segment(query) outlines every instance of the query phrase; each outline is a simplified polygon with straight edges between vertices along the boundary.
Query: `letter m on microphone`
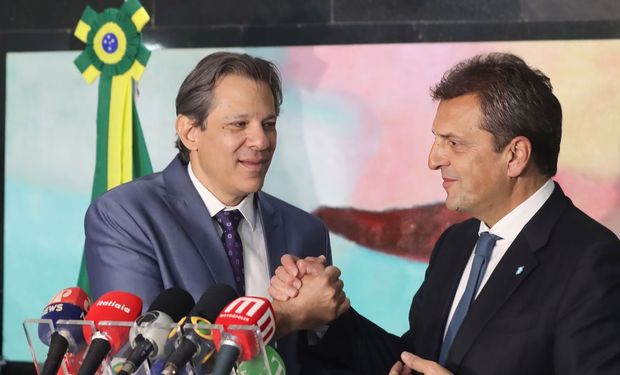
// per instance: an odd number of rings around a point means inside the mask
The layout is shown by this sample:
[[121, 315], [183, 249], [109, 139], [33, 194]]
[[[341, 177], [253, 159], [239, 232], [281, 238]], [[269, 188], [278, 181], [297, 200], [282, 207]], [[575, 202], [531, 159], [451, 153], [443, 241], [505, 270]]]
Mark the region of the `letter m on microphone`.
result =
[[270, 303], [267, 299], [259, 297], [240, 297], [226, 306], [224, 310], [221, 312], [220, 317], [227, 321], [224, 325], [254, 325], [258, 326], [264, 343], [267, 344], [273, 337], [275, 333], [275, 319], [273, 310]]

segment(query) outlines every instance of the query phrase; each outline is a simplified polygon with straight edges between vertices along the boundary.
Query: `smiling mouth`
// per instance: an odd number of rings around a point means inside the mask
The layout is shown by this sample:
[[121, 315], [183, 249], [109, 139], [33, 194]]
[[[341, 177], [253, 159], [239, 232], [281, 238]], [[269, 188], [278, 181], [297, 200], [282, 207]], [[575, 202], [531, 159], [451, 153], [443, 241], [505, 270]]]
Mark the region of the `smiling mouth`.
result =
[[245, 167], [249, 169], [254, 171], [258, 171], [262, 169], [266, 166], [268, 161], [266, 160], [239, 160], [239, 163], [243, 165]]
[[442, 185], [444, 189], [446, 189], [454, 184], [456, 181], [455, 179], [443, 178], [443, 182]]

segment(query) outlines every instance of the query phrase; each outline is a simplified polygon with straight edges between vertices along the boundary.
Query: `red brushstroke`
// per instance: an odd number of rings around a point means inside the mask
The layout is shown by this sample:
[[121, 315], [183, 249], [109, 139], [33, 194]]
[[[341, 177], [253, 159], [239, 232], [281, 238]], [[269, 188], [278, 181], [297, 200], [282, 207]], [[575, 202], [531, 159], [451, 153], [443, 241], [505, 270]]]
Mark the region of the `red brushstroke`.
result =
[[330, 232], [338, 234], [358, 244], [381, 252], [427, 262], [434, 245], [441, 233], [451, 225], [471, 217], [462, 213], [448, 210], [443, 203], [434, 204], [406, 209], [396, 209], [379, 212], [347, 208], [320, 207], [313, 213], [325, 222]]

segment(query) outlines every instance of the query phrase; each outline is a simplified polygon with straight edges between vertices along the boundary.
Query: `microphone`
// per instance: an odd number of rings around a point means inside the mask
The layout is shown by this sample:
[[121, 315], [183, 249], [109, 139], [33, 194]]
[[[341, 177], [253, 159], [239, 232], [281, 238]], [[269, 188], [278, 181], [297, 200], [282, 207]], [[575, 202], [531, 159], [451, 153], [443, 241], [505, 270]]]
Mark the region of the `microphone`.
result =
[[[196, 358], [200, 364], [205, 364], [212, 356], [215, 348], [212, 342], [213, 337], [211, 329], [205, 329], [200, 327], [204, 325], [211, 325], [223, 307], [231, 301], [238, 297], [237, 292], [230, 286], [226, 284], [214, 284], [208, 288], [190, 312], [187, 317], [180, 321], [178, 327], [182, 329], [183, 324], [187, 323], [197, 325], [188, 332], [183, 332], [183, 336], [175, 342], [175, 348], [168, 358], [161, 374], [166, 375], [176, 374], [182, 367], [193, 358]], [[172, 339], [177, 334], [177, 329], [173, 329], [170, 333], [169, 338]]]
[[129, 333], [132, 349], [117, 375], [128, 375], [132, 373], [149, 357], [152, 359], [158, 359], [164, 357], [165, 353], [164, 348], [171, 324], [180, 320], [189, 312], [194, 305], [194, 301], [191, 295], [185, 290], [178, 288], [170, 288], [165, 290], [157, 296], [150, 306], [147, 313], [140, 316], [136, 321]]
[[274, 348], [270, 346], [265, 346], [266, 364], [263, 357], [259, 356], [251, 361], [245, 361], [240, 364], [237, 370], [237, 375], [286, 375], [284, 361]]
[[56, 324], [57, 320], [83, 320], [86, 313], [90, 307], [91, 303], [90, 299], [85, 291], [77, 286], [60, 290], [48, 303], [43, 311], [41, 319], [52, 319], [53, 331], [48, 324], [39, 324], [38, 329], [38, 335], [40, 339], [44, 344], [49, 346], [48, 353], [40, 375], [56, 375], [62, 363], [63, 358], [66, 352], [75, 353], [79, 352], [85, 345], [85, 339], [82, 331], [81, 326], [67, 325], [63, 325], [59, 328]]
[[116, 353], [123, 345], [127, 340], [129, 332], [129, 327], [107, 326], [103, 327], [99, 326], [99, 322], [104, 320], [109, 321], [134, 321], [139, 315], [142, 309], [142, 300], [137, 296], [127, 292], [119, 291], [110, 291], [101, 296], [98, 300], [94, 302], [93, 306], [84, 319], [93, 321], [98, 330], [93, 334], [90, 326], [84, 326], [83, 331], [84, 335], [91, 344], [87, 352], [80, 369], [77, 375], [94, 375], [108, 353]]
[[[224, 326], [225, 333], [220, 337], [220, 331], [214, 331], [215, 344], [218, 349], [218, 354], [214, 367], [213, 375], [229, 375], [237, 360], [250, 361], [260, 352], [261, 344], [267, 344], [273, 337], [275, 333], [275, 321], [274, 312], [269, 300], [261, 297], [251, 297], [245, 296], [235, 300], [225, 307], [214, 323]], [[258, 326], [262, 342], [258, 341], [254, 331], [234, 329], [230, 326]]]

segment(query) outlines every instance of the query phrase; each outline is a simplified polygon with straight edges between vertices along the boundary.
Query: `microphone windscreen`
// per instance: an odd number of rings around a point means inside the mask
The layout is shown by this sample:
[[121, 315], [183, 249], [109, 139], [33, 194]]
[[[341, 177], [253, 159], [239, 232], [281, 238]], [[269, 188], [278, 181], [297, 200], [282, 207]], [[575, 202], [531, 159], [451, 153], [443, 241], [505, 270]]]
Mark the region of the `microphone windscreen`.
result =
[[200, 298], [188, 315], [191, 316], [200, 316], [207, 319], [209, 322], [213, 323], [216, 319], [223, 308], [232, 301], [238, 298], [238, 294], [234, 288], [226, 284], [212, 284]]
[[62, 290], [50, 299], [50, 300], [46, 305], [50, 305], [58, 303], [69, 303], [81, 307], [83, 311], [88, 311], [91, 305], [91, 301], [86, 292], [82, 288], [78, 287], [70, 287]]
[[264, 375], [270, 374], [273, 375], [285, 375], [286, 373], [284, 361], [274, 348], [270, 346], [265, 346], [265, 350], [266, 360], [269, 367], [266, 366], [264, 356], [259, 356], [249, 361], [245, 361], [240, 363], [236, 373], [241, 374]]
[[[84, 319], [84, 311], [78, 306], [66, 303], [47, 305], [41, 318], [42, 319], [48, 319], [52, 320], [55, 329], [57, 320], [80, 320]], [[43, 324], [39, 324], [38, 334], [40, 339], [44, 344], [49, 345], [51, 338], [51, 334], [55, 331], [50, 329], [50, 325], [41, 323]], [[80, 327], [78, 325], [78, 331], [81, 331]]]
[[[180, 320], [177, 328], [170, 331], [165, 347], [166, 352], [171, 353], [166, 362], [165, 371], [181, 368], [192, 358], [196, 358], [196, 361], [202, 364], [209, 361], [213, 353], [214, 348], [212, 342], [212, 330], [203, 329], [204, 325], [213, 323], [224, 306], [236, 299], [238, 295], [234, 288], [225, 284], [213, 284], [203, 294], [187, 316]], [[194, 329], [188, 330], [182, 327], [186, 324], [192, 324], [196, 325]], [[176, 336], [181, 333], [182, 337]]]
[[[116, 353], [127, 339], [129, 332], [129, 327], [107, 326], [99, 326], [99, 321], [112, 321], [133, 322], [140, 315], [142, 308], [142, 300], [137, 296], [127, 292], [121, 291], [112, 291], [104, 294], [95, 302], [87, 314], [84, 320], [89, 320], [94, 322], [97, 329], [109, 339], [112, 353]], [[90, 325], [83, 326], [83, 332], [89, 344], [93, 334]]]
[[[250, 360], [258, 354], [260, 348], [260, 344], [267, 344], [273, 338], [275, 331], [275, 317], [273, 309], [269, 300], [261, 297], [256, 297], [244, 296], [233, 301], [222, 310], [215, 322], [223, 326], [226, 332], [233, 335], [237, 340], [241, 348], [241, 360]], [[260, 338], [255, 336], [255, 332], [251, 330], [235, 329], [231, 326], [258, 326], [261, 336]], [[219, 349], [222, 338], [219, 331], [215, 330], [213, 334], [216, 347]]]
[[191, 310], [194, 305], [194, 301], [191, 295], [183, 289], [174, 287], [165, 290], [159, 294], [151, 304], [148, 311], [159, 311], [164, 313], [169, 316], [175, 323], [185, 316]]
[[233, 301], [224, 308], [216, 320], [216, 324], [222, 324], [226, 328], [231, 325], [256, 325], [260, 330], [264, 344], [267, 344], [273, 337], [275, 333], [275, 315], [272, 307], [270, 301], [265, 298], [257, 297], [244, 296]]
[[159, 294], [151, 304], [148, 311], [137, 319], [129, 334], [132, 347], [132, 350], [126, 360], [127, 368], [132, 370], [144, 361], [147, 357], [158, 358], [165, 356], [165, 347], [170, 326], [185, 317], [194, 305], [194, 301], [191, 295], [187, 291], [174, 287], [165, 290]]
[[[41, 319], [51, 319], [55, 330], [57, 320], [82, 320], [89, 309], [91, 304], [90, 299], [85, 291], [78, 287], [73, 287], [64, 289], [55, 295], [48, 303], [44, 309], [42, 314]], [[67, 326], [63, 326], [66, 335], [69, 335], [72, 340], [69, 350], [76, 350], [75, 346], [81, 346], [84, 342], [81, 326]], [[38, 331], [39, 338], [44, 344], [49, 345], [53, 331], [48, 324], [39, 324]]]

